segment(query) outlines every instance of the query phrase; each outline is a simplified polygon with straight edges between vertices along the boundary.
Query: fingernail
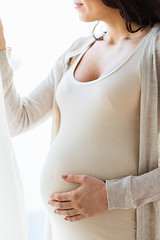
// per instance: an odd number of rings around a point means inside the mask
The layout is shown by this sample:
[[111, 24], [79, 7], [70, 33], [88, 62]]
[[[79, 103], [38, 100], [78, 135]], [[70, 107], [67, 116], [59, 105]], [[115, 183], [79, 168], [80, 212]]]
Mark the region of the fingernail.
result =
[[65, 179], [66, 179], [68, 175], [62, 175], [62, 178]]
[[66, 222], [67, 221], [69, 220], [65, 218]]
[[51, 202], [49, 200], [48, 203], [49, 204], [51, 205]]

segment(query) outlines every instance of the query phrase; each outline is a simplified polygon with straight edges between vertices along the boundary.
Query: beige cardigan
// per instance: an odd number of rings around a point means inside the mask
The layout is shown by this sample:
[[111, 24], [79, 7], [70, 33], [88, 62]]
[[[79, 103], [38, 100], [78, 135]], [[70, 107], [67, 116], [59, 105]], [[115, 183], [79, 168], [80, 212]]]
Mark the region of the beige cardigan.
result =
[[[137, 226], [137, 235], [136, 240], [160, 240], [160, 202], [157, 201], [160, 200], [160, 169], [158, 166], [158, 153], [160, 150], [158, 144], [160, 116], [160, 85], [158, 81], [160, 78], [160, 24], [156, 23], [153, 27], [145, 43], [144, 52], [141, 60], [139, 72], [141, 80], [141, 95], [140, 118], [140, 139], [138, 176], [127, 176], [117, 179], [106, 179], [106, 187], [108, 199], [108, 204], [109, 210], [119, 208], [125, 209], [132, 208], [136, 208]], [[28, 97], [21, 99], [16, 90], [13, 83], [13, 70], [9, 62], [10, 49], [0, 52], [0, 68], [4, 92], [7, 116], [10, 129], [12, 135], [16, 135], [25, 131], [33, 127], [45, 119], [49, 116], [53, 116], [52, 141], [56, 136], [60, 123], [60, 113], [54, 97], [56, 89], [63, 75], [72, 63], [71, 58], [77, 58], [81, 52], [88, 48], [92, 44], [94, 40], [93, 36], [77, 39], [71, 46], [57, 61], [44, 81], [35, 89], [31, 93]], [[45, 240], [53, 240], [50, 232], [47, 233]], [[49, 227], [49, 222], [47, 226]]]

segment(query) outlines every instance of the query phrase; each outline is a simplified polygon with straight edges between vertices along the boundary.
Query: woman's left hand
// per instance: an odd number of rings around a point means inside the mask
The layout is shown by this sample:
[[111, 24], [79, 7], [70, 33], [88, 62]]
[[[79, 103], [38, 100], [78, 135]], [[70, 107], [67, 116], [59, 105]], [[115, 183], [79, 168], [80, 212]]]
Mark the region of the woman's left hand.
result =
[[66, 215], [65, 220], [73, 222], [76, 221], [86, 218], [90, 217], [108, 210], [108, 203], [107, 198], [106, 183], [100, 179], [85, 175], [76, 175], [70, 174], [68, 175], [64, 175], [62, 176], [65, 181], [71, 183], [79, 183], [81, 186], [74, 190], [69, 192], [61, 193], [55, 193], [51, 194], [49, 204], [56, 207], [57, 209], [55, 210], [57, 214], [62, 215]]

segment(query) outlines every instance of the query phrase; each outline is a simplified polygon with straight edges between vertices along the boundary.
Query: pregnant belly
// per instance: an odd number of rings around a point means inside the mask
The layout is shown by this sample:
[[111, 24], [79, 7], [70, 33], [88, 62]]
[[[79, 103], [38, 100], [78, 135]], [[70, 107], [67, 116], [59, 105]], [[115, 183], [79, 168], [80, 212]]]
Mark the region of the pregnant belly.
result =
[[137, 170], [137, 154], [134, 147], [127, 138], [127, 142], [122, 140], [122, 136], [118, 142], [117, 142], [110, 138], [100, 139], [80, 139], [79, 135], [77, 141], [75, 136], [70, 134], [58, 134], [50, 148], [45, 161], [41, 175], [41, 193], [44, 203], [48, 206], [49, 197], [52, 193], [57, 192], [64, 192], [71, 191], [81, 185], [74, 183], [68, 183], [63, 180], [61, 176], [64, 174], [74, 174], [87, 175], [92, 176], [104, 180], [118, 178], [132, 174], [136, 176]]
[[[136, 220], [135, 209], [121, 209], [111, 210], [83, 220], [72, 223], [66, 222], [64, 219], [65, 216], [58, 215], [54, 213], [55, 207], [48, 204], [49, 196], [55, 192], [66, 192], [71, 191], [79, 187], [80, 185], [76, 183], [67, 183], [60, 177], [64, 174], [83, 174], [92, 176], [103, 180], [108, 179], [116, 178], [127, 175], [136, 173], [136, 166], [135, 156], [130, 157], [130, 161], [128, 161], [128, 156], [126, 153], [126, 143], [124, 146], [125, 151], [122, 151], [122, 145], [118, 144], [119, 146], [115, 152], [115, 144], [111, 144], [111, 140], [107, 143], [103, 140], [98, 144], [92, 139], [84, 141], [75, 141], [75, 137], [70, 135], [69, 139], [59, 134], [56, 138], [51, 146], [46, 158], [41, 175], [41, 193], [43, 202], [51, 217], [54, 239], [57, 240], [68, 240], [73, 239], [82, 240], [116, 240], [120, 237], [124, 240], [135, 240], [136, 226]], [[130, 148], [128, 153], [131, 153]]]

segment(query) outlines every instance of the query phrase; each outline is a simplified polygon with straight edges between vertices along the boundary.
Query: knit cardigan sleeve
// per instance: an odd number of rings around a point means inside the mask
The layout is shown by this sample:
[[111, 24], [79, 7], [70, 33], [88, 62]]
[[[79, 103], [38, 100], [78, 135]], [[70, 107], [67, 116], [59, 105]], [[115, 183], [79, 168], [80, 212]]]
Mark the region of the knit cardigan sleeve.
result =
[[133, 208], [135, 209], [140, 206], [148, 203], [156, 201], [160, 201], [160, 168], [157, 168], [153, 170], [139, 176], [128, 176], [118, 179], [107, 180], [106, 182], [106, 186], [108, 201], [108, 209], [110, 210], [119, 208], [124, 209], [128, 209]]
[[52, 68], [50, 72], [44, 80], [27, 96], [21, 98], [15, 87], [13, 79], [14, 71], [11, 65], [10, 60], [10, 55], [11, 49], [6, 49], [8, 50], [0, 51], [0, 68], [4, 94], [6, 113], [9, 127], [11, 135], [14, 136], [23, 132], [33, 127], [44, 120], [51, 115], [51, 113], [53, 98], [54, 86], [55, 76], [59, 70], [59, 75], [62, 71], [61, 69], [63, 65], [63, 57], [59, 58]]
[[69, 57], [74, 50], [80, 48], [87, 39], [83, 37], [75, 40], [71, 45], [57, 60], [46, 77], [29, 95], [25, 97], [21, 97], [17, 91], [13, 81], [14, 77], [14, 70], [11, 64], [10, 58], [11, 56], [11, 48], [7, 48], [7, 50], [0, 51], [0, 72], [2, 81], [4, 96], [6, 112], [9, 127], [11, 136], [14, 136], [24, 132], [36, 126], [40, 123], [48, 118], [52, 114], [53, 102], [54, 94], [57, 86], [57, 82], [63, 75], [68, 66]]

